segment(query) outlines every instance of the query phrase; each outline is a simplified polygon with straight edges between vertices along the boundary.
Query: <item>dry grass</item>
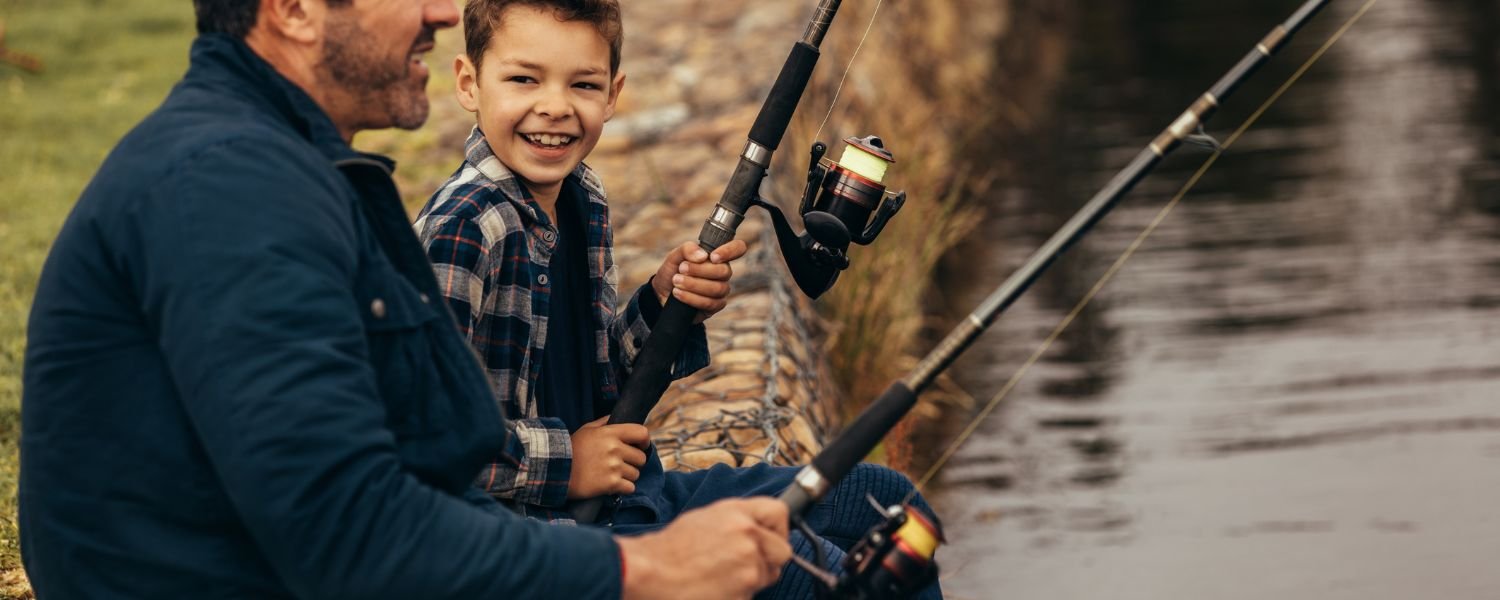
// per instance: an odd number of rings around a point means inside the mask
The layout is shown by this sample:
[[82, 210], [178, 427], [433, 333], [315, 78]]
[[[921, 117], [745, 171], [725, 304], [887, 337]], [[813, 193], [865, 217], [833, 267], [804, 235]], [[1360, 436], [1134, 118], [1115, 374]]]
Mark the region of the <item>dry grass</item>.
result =
[[[884, 3], [848, 77], [831, 118], [820, 136], [838, 154], [842, 137], [874, 133], [883, 137], [898, 160], [885, 180], [892, 187], [908, 191], [906, 207], [873, 245], [851, 251], [852, 266], [819, 304], [837, 331], [830, 341], [830, 355], [841, 388], [848, 392], [846, 413], [856, 412], [915, 364], [914, 353], [929, 324], [925, 316], [929, 299], [940, 292], [932, 278], [939, 259], [973, 229], [983, 210], [961, 200], [968, 183], [960, 149], [969, 146], [977, 115], [989, 114], [984, 86], [992, 67], [990, 43], [1000, 32], [1005, 17], [994, 4], [966, 0], [940, 3]], [[805, 172], [808, 146], [824, 117], [842, 72], [871, 19], [874, 3], [846, 3], [824, 45], [820, 68], [778, 157], [782, 198], [797, 198], [802, 178], [785, 174]], [[906, 468], [910, 453], [905, 450], [903, 430], [887, 437], [885, 460], [896, 468]]]

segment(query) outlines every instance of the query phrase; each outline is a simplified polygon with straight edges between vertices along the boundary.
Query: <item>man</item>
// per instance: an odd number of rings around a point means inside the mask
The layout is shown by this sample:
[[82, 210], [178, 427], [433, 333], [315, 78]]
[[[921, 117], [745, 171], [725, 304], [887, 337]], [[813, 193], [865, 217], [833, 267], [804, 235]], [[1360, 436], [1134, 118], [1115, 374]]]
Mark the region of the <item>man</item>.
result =
[[510, 435], [472, 355], [437, 295], [431, 268], [411, 232], [384, 158], [352, 151], [348, 141], [361, 129], [420, 126], [427, 114], [425, 54], [436, 31], [459, 18], [451, 0], [195, 0], [199, 29], [189, 72], [160, 108], [121, 141], [78, 201], [48, 257], [33, 305], [25, 366], [20, 501], [23, 558], [34, 586], [42, 597], [311, 597], [315, 598], [744, 597], [772, 582], [788, 554], [785, 508], [771, 499], [729, 501], [687, 514], [659, 533], [621, 539], [592, 528], [555, 527], [511, 515], [470, 486], [480, 466], [501, 453]]

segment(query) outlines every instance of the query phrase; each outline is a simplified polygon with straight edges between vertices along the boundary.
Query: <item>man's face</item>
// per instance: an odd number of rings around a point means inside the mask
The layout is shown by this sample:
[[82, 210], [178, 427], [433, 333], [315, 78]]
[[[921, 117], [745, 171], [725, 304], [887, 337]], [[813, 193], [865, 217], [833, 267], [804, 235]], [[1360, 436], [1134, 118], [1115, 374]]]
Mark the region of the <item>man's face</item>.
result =
[[508, 8], [482, 60], [479, 74], [472, 74], [473, 64], [462, 58], [457, 62], [459, 103], [478, 115], [479, 124], [494, 154], [537, 195], [555, 196], [563, 181], [596, 146], [605, 122], [612, 117], [624, 77], [610, 73], [610, 46], [593, 25], [585, 22], [561, 22], [551, 12], [525, 6]]
[[347, 5], [330, 7], [327, 18], [323, 59], [318, 69], [322, 84], [336, 88], [348, 99], [349, 124], [357, 130], [393, 127], [415, 129], [425, 122], [429, 109], [425, 88], [429, 70], [421, 60], [421, 55], [433, 49], [435, 31], [456, 24], [459, 15], [452, 0], [355, 0]]

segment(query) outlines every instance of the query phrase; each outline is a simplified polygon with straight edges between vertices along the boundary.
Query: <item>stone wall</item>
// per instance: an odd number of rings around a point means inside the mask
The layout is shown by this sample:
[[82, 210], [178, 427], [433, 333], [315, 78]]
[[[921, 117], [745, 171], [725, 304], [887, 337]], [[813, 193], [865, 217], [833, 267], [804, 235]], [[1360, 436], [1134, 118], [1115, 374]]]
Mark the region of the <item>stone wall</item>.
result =
[[[619, 111], [589, 163], [603, 175], [610, 193], [622, 290], [646, 281], [670, 247], [694, 238], [726, 184], [762, 101], [793, 43], [801, 36], [815, 4], [814, 0], [654, 0], [626, 5], [626, 39], [622, 70], [628, 75]], [[829, 330], [806, 299], [789, 282], [761, 210], [741, 226], [738, 237], [751, 243], [751, 254], [737, 265], [730, 307], [708, 322], [713, 366], [673, 385], [648, 423], [668, 468], [702, 468], [712, 464], [801, 463], [810, 459], [839, 421], [841, 398], [825, 356]], [[898, 111], [922, 103], [936, 105], [948, 88], [971, 94], [987, 78], [993, 41], [1005, 28], [1010, 0], [958, 0], [946, 9], [886, 1], [849, 78], [825, 140], [836, 143], [840, 121], [868, 117], [881, 102]], [[846, 1], [823, 48], [824, 54], [794, 126], [778, 152], [777, 183], [769, 182], [762, 191], [787, 207], [796, 201], [787, 193], [800, 186], [810, 134], [827, 111], [835, 86], [869, 21], [875, 0]], [[886, 137], [945, 136], [935, 123], [913, 122]], [[897, 84], [903, 93], [884, 98], [891, 88], [872, 84], [878, 75], [892, 81], [896, 72], [922, 85]], [[945, 128], [961, 127], [962, 119], [948, 119]]]

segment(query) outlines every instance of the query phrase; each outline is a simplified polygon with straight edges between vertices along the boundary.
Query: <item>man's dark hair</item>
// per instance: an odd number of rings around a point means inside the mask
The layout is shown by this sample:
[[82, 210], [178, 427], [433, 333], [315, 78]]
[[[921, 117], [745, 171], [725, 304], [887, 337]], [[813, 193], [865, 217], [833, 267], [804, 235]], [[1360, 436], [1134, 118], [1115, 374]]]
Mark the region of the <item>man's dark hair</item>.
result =
[[496, 30], [501, 27], [505, 11], [512, 6], [528, 6], [551, 12], [562, 22], [583, 22], [591, 24], [610, 46], [610, 69], [612, 74], [618, 71], [623, 40], [623, 29], [619, 0], [469, 0], [465, 5], [464, 16], [465, 51], [478, 70]]
[[[196, 26], [199, 34], [222, 33], [242, 40], [256, 23], [260, 0], [193, 0], [196, 17]], [[347, 4], [353, 0], [328, 0], [329, 6], [339, 6]]]

